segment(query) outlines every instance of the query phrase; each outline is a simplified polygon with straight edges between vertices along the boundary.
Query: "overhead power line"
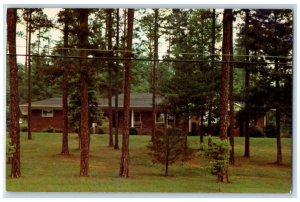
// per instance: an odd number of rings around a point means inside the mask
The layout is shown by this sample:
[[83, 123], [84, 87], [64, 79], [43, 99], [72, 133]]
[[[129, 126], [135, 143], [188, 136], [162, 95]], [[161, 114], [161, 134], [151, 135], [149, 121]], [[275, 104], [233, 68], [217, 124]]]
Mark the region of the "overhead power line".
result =
[[[148, 61], [167, 62], [177, 62], [186, 63], [184, 62], [200, 63], [211, 62], [211, 60], [200, 60], [174, 59], [162, 59], [142, 58], [126, 58], [118, 57], [120, 58], [112, 57], [92, 57], [72, 56], [52, 55], [48, 55], [28, 54], [7, 54], [7, 56], [11, 56], [9, 55], [15, 56], [19, 56], [23, 57], [27, 56], [36, 57], [40, 57], [59, 58], [63, 58], [82, 59], [87, 59], [89, 60], [94, 59], [109, 60], [113, 60], [130, 61], [128, 60], [135, 61]], [[214, 60], [214, 63], [225, 63], [244, 64], [274, 64], [276, 63], [274, 62], [267, 62], [259, 61], [255, 62], [247, 61], [235, 61], [237, 60], [230, 61]], [[275, 64], [282, 65], [291, 66], [291, 65], [292, 64], [279, 62]]]
[[[131, 53], [136, 54], [140, 53], [139, 51], [121, 50], [111, 50], [92, 48], [76, 48], [54, 47], [48, 47], [48, 49], [53, 50], [72, 50], [79, 51], [84, 50], [89, 51], [110, 52], [127, 53]], [[231, 56], [231, 55], [232, 54], [213, 54], [207, 53], [209, 54], [197, 53], [187, 52], [183, 53], [163, 52], [157, 51], [159, 52], [142, 52], [144, 53], [151, 54], [155, 54], [155, 53], [159, 54], [172, 55], [195, 55], [208, 57], [213, 56]], [[249, 55], [242, 54], [238, 55], [232, 55], [233, 57], [237, 58], [238, 57], [242, 57], [261, 58], [269, 58], [288, 59], [292, 59], [292, 55], [284, 56], [278, 55], [280, 56], [272, 55]], [[24, 48], [27, 46], [15, 46]], [[42, 48], [43, 48], [43, 46], [39, 46]]]

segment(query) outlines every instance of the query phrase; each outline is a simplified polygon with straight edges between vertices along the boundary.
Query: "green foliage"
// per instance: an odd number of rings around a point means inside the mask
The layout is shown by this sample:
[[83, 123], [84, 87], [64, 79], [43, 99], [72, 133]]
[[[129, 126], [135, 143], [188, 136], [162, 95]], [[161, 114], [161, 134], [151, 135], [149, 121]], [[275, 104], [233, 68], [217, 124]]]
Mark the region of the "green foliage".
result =
[[[212, 34], [212, 10], [204, 9], [172, 9], [172, 12], [166, 18], [166, 23], [164, 32], [167, 36], [169, 44], [169, 55], [164, 57], [168, 59], [189, 60], [201, 60], [204, 62], [196, 63], [190, 62], [170, 63], [168, 64], [172, 74], [164, 81], [160, 83], [159, 90], [167, 99], [172, 110], [176, 113], [187, 118], [191, 115], [200, 115], [200, 113], [206, 113], [210, 105], [210, 100], [213, 105], [213, 109], [218, 108], [218, 84], [219, 73], [218, 68], [219, 64], [215, 64], [214, 67], [208, 61], [212, 58], [207, 54], [211, 52]], [[215, 41], [216, 43], [220, 41], [220, 30], [215, 26]], [[219, 117], [213, 112], [212, 117]], [[218, 54], [218, 49], [216, 48], [215, 54]], [[198, 54], [184, 54], [186, 53], [200, 53]], [[217, 61], [218, 56], [214, 57]], [[172, 38], [168, 36], [172, 34]]]
[[[79, 89], [76, 84], [78, 84], [77, 78], [76, 80], [72, 82], [72, 86], [70, 90], [69, 103], [69, 114], [70, 126], [75, 128], [79, 128], [80, 118], [80, 105], [81, 107], [80, 100], [80, 94]], [[92, 91], [92, 87], [89, 87], [88, 98], [89, 96], [89, 125], [91, 128], [92, 124], [92, 123], [96, 123], [99, 125], [103, 124], [102, 123], [103, 118], [103, 114], [102, 110], [98, 107], [98, 95], [97, 91], [93, 90]], [[93, 83], [92, 79], [88, 81]]]
[[105, 134], [105, 132], [103, 128], [98, 127], [96, 130], [96, 133], [101, 134]]
[[22, 132], [27, 132], [28, 131], [28, 127], [26, 126], [22, 126], [20, 130]]
[[[287, 116], [290, 121], [291, 119], [292, 103], [292, 62], [293, 26], [293, 14], [292, 10], [286, 9], [255, 9], [249, 11], [249, 28], [244, 27], [240, 31], [241, 40], [239, 45], [246, 47], [249, 49], [251, 55], [257, 55], [256, 57], [250, 58], [250, 62], [272, 62], [275, 64], [259, 64], [252, 67], [250, 69], [255, 85], [250, 86], [249, 96], [245, 97], [247, 111], [256, 112], [265, 112], [271, 109], [279, 109], [282, 116]], [[263, 55], [261, 58], [259, 55]]]
[[213, 137], [209, 136], [208, 140], [208, 144], [206, 145], [202, 142], [200, 149], [203, 154], [204, 152], [205, 157], [206, 157], [211, 160], [210, 163], [209, 171], [214, 175], [218, 175], [218, 176], [228, 172], [228, 168], [230, 155], [230, 150], [231, 148], [229, 143], [227, 139], [226, 140], [222, 140], [218, 137]]
[[256, 126], [252, 126], [250, 127], [249, 128], [249, 136], [252, 137], [264, 137], [265, 135], [263, 131], [260, 127]]
[[270, 123], [266, 125], [264, 130], [266, 138], [267, 137], [273, 137], [271, 138], [276, 137], [276, 126], [274, 124]]
[[129, 135], [137, 135], [138, 133], [137, 129], [135, 128], [130, 127], [129, 130]]
[[49, 127], [42, 129], [42, 132], [57, 133], [63, 132], [62, 131], [62, 130], [58, 128], [55, 128], [51, 126], [47, 126]]
[[13, 145], [11, 141], [7, 139], [6, 142], [6, 155], [7, 159], [12, 158], [14, 153], [15, 153], [16, 149], [15, 145], [14, 144]]
[[157, 130], [154, 137], [152, 141], [149, 142], [148, 149], [150, 150], [149, 155], [152, 156], [152, 162], [155, 163], [162, 164], [166, 166], [165, 175], [166, 177], [168, 174], [168, 165], [170, 165], [178, 161], [182, 160], [186, 158], [185, 153], [187, 149], [185, 143], [185, 137], [180, 129], [176, 128], [169, 128], [164, 131], [165, 130]]

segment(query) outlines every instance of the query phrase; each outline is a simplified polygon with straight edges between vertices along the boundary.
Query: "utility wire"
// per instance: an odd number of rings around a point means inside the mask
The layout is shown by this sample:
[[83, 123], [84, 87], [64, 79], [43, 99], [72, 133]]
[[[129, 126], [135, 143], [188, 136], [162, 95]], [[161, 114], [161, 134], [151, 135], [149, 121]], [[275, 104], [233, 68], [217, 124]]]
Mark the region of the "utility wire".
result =
[[[52, 55], [48, 55], [28, 54], [7, 54], [7, 56], [23, 56], [40, 57], [59, 58], [63, 58], [82, 59], [92, 59], [111, 60], [115, 60], [130, 61], [128, 60], [135, 61], [148, 61], [167, 62], [183, 62], [181, 63], [189, 62], [200, 63], [211, 62], [211, 60], [197, 60], [177, 59], [163, 59], [135, 58], [126, 58], [118, 57], [120, 58], [112, 57], [92, 57], [72, 56]], [[214, 60], [215, 63], [226, 63], [245, 64], [274, 64], [276, 63], [274, 62], [265, 62], [261, 61], [256, 62], [246, 61], [239, 61], [233, 60], [235, 61], [230, 61]], [[279, 63], [281, 62], [275, 64], [282, 65], [291, 66], [289, 63]]]
[[[83, 48], [62, 48], [64, 47], [58, 48], [53, 48], [49, 47], [48, 49], [57, 50], [74, 50], [79, 51], [83, 50], [92, 51], [107, 52], [132, 53], [140, 53], [139, 51], [121, 50], [109, 50], [101, 49]], [[212, 56], [232, 56], [230, 55], [232, 54], [212, 54], [194, 53], [181, 53], [163, 52], [149, 52], [149, 54], [160, 53], [168, 55], [174, 54], [172, 55], [196, 55], [209, 57]], [[273, 58], [288, 59], [292, 59], [292, 57], [291, 55], [285, 56], [265, 55], [247, 55], [241, 54], [243, 55], [232, 55], [233, 57], [248, 57], [257, 58], [261, 57], [268, 58]], [[21, 47], [25, 48], [27, 46], [15, 46], [17, 47]], [[43, 48], [42, 46], [39, 47]], [[48, 46], [47, 44], [46, 46]]]

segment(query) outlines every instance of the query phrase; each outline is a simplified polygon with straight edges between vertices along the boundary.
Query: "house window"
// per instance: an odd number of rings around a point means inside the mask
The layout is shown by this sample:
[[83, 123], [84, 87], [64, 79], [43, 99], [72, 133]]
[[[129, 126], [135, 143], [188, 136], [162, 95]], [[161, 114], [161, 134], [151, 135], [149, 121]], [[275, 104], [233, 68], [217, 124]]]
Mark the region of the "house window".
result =
[[167, 114], [167, 121], [168, 125], [169, 125], [174, 127], [175, 125], [175, 119], [174, 115]]
[[164, 113], [159, 112], [157, 113], [156, 114], [156, 123], [164, 123], [165, 121], [165, 117]]
[[46, 109], [42, 110], [42, 112], [41, 116], [44, 117], [53, 117], [53, 110], [49, 109], [51, 110], [44, 110]]

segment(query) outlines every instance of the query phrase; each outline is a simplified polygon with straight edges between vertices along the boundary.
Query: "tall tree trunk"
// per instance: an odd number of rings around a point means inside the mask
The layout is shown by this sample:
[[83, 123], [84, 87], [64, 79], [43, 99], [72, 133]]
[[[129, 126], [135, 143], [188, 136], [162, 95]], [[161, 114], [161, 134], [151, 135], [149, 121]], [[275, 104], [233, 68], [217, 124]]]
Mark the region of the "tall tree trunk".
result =
[[[116, 89], [115, 94], [115, 136], [114, 149], [119, 149], [118, 132], [119, 134], [119, 118], [118, 113], [119, 115], [118, 104], [119, 87], [118, 82], [119, 84], [119, 60], [116, 60], [116, 64], [115, 81], [115, 85]], [[119, 18], [119, 9], [117, 9], [117, 13], [116, 20], [117, 18], [116, 37], [116, 44], [117, 50], [119, 50]], [[116, 52], [116, 58], [120, 57], [119, 56], [119, 52], [117, 51]]]
[[159, 13], [158, 9], [154, 9], [154, 49], [154, 55], [153, 53], [154, 58], [152, 74], [152, 134], [151, 139], [153, 140], [155, 135], [156, 123], [156, 96], [157, 70], [157, 65], [158, 61], [156, 61], [158, 58], [158, 15]]
[[167, 138], [166, 147], [165, 155], [166, 153], [165, 160], [165, 176], [168, 176], [168, 172], [169, 160], [169, 150], [170, 152], [169, 143], [169, 136], [167, 132], [166, 134]]
[[[122, 153], [121, 157], [120, 170], [119, 175], [122, 177], [127, 178], [129, 173], [128, 163], [129, 161], [129, 133], [130, 101], [130, 96], [131, 74], [131, 64], [132, 64], [131, 60], [127, 60], [125, 63], [125, 73], [124, 94], [124, 111], [123, 132]], [[128, 51], [132, 51], [133, 26], [134, 13], [134, 9], [128, 9], [128, 19], [127, 40], [126, 57], [128, 58], [132, 57], [132, 53]]]
[[[127, 33], [128, 35], [127, 30], [128, 14], [128, 13], [127, 9], [123, 9], [123, 37], [122, 44], [124, 52], [123, 53], [123, 57], [127, 56], [126, 55], [126, 45]], [[124, 93], [125, 79], [124, 80], [125, 75], [125, 71], [123, 71], [122, 78], [123, 78], [122, 85], [122, 89], [121, 87], [122, 92], [120, 93]], [[126, 61], [123, 61], [123, 64], [125, 68], [125, 65]]]
[[14, 145], [15, 149], [12, 160], [12, 165], [11, 176], [16, 178], [20, 177], [21, 173], [20, 168], [20, 135], [19, 116], [20, 118], [19, 109], [18, 83], [18, 73], [16, 57], [16, 31], [17, 13], [17, 9], [11, 8], [7, 8], [7, 37], [9, 52], [9, 70], [10, 76], [9, 74], [10, 84], [10, 111], [9, 115], [10, 121], [10, 131], [9, 131], [11, 139], [11, 143]]
[[[88, 87], [88, 67], [86, 59], [82, 59], [80, 63], [80, 73], [81, 71], [80, 78], [80, 98], [81, 108], [80, 113], [81, 111], [80, 118], [80, 127], [81, 149], [81, 153], [80, 174], [82, 176], [88, 176], [89, 162], [89, 145], [90, 141], [89, 126], [89, 120]], [[88, 44], [88, 16], [89, 10], [85, 9], [79, 9], [79, 22], [80, 26], [79, 41], [79, 48], [87, 48]], [[87, 57], [87, 50], [80, 50], [80, 56], [84, 58]]]
[[188, 153], [188, 135], [190, 131], [189, 130], [189, 123], [190, 117], [189, 108], [187, 104], [186, 106], [187, 111], [186, 114], [184, 116], [183, 124], [184, 124], [183, 128], [184, 138], [184, 158], [187, 157]]
[[[27, 70], [28, 63], [27, 65], [28, 59], [28, 39], [29, 33], [28, 35], [29, 31], [29, 23], [27, 19], [26, 21], [26, 31], [25, 42], [26, 46], [25, 44], [26, 48], [25, 46], [26, 49], [25, 54], [26, 52], [25, 59], [25, 73], [29, 72]], [[29, 19], [29, 10], [27, 9], [25, 10], [26, 14], [26, 18]]]
[[[281, 126], [280, 122], [281, 114], [280, 106], [278, 104], [276, 107], [275, 117], [276, 115], [276, 134], [277, 152], [277, 158], [276, 162], [278, 165], [282, 164], [282, 157], [281, 140]], [[275, 58], [275, 70], [278, 75], [280, 73], [279, 68], [278, 62], [278, 58]], [[275, 82], [276, 87], [276, 91], [279, 92], [280, 90], [279, 78], [277, 76]], [[274, 13], [275, 17], [274, 19], [275, 23], [277, 23], [278, 17], [276, 13]], [[276, 47], [277, 45], [275, 44], [275, 48]]]
[[80, 133], [81, 125], [80, 127], [81, 122], [79, 119], [78, 133], [78, 149], [81, 150], [81, 131]]
[[65, 155], [69, 155], [68, 140], [68, 62], [66, 57], [67, 55], [68, 50], [65, 48], [68, 48], [68, 38], [69, 32], [68, 23], [68, 9], [65, 9], [64, 28], [64, 47], [65, 49], [63, 51], [64, 59], [64, 63], [63, 82], [63, 126], [62, 145], [62, 149], [61, 154]]
[[[250, 146], [249, 127], [249, 111], [248, 106], [249, 104], [246, 100], [245, 105], [245, 127], [244, 131], [245, 135], [245, 146], [244, 157], [250, 158]], [[247, 101], [250, 83], [250, 77], [249, 66], [250, 65], [246, 64], [245, 73], [245, 97]], [[245, 23], [246, 32], [248, 32], [249, 26], [249, 11], [247, 8], [245, 11], [246, 16]], [[246, 62], [250, 61], [249, 60], [249, 49], [247, 45], [246, 47]]]
[[234, 115], [235, 117], [234, 110], [234, 87], [233, 89], [234, 81], [234, 66], [233, 59], [234, 61], [233, 54], [233, 31], [232, 22], [230, 28], [231, 29], [230, 34], [230, 40], [231, 38], [230, 47], [230, 55], [231, 53], [230, 59], [232, 62], [230, 63], [229, 88], [229, 93], [230, 111], [230, 135], [229, 133], [230, 139], [231, 150], [230, 153], [230, 158], [229, 162], [233, 165], [235, 161], [234, 154]]
[[200, 118], [201, 119], [200, 122], [200, 143], [203, 143], [203, 139], [204, 135], [203, 127], [204, 123], [203, 125], [204, 119], [204, 113], [202, 110]]
[[[114, 146], [113, 141], [113, 132], [112, 123], [113, 119], [112, 100], [112, 69], [113, 67], [112, 60], [110, 60], [107, 62], [108, 66], [109, 79], [108, 98], [108, 102], [109, 120], [109, 147], [113, 147]], [[106, 10], [107, 14], [107, 24], [106, 28], [107, 32], [107, 47], [109, 51], [113, 50], [112, 49], [112, 14], [113, 10], [112, 9], [108, 9]], [[113, 52], [109, 52], [109, 57], [113, 57], [112, 53]]]
[[276, 110], [276, 135], [277, 151], [277, 158], [276, 162], [278, 165], [282, 164], [282, 158], [281, 141], [281, 137], [280, 130], [281, 132], [280, 126], [281, 128], [280, 123], [280, 117], [281, 115], [280, 110], [278, 107]]
[[28, 140], [30, 140], [32, 139], [31, 128], [31, 123], [32, 119], [31, 112], [31, 86], [31, 54], [31, 44], [32, 26], [32, 12], [30, 8], [29, 11], [29, 25], [28, 48], [28, 59], [27, 63], [28, 67], [28, 76], [27, 80], [28, 94], [28, 99], [27, 97], [28, 103], [27, 116], [28, 136]]
[[[232, 9], [225, 9], [224, 11], [223, 22], [223, 33], [222, 54], [222, 71], [221, 88], [220, 109], [221, 110], [220, 115], [220, 139], [224, 141], [227, 137], [227, 125], [228, 110], [227, 105], [228, 107], [228, 96], [229, 78], [230, 62], [229, 64], [230, 58], [231, 46], [230, 44], [232, 40], [231, 39], [231, 29], [233, 17], [232, 16]], [[226, 171], [227, 172], [222, 172], [221, 176], [218, 176], [218, 181], [221, 182], [228, 182], [228, 172]]]
[[[280, 106], [278, 106], [277, 105], [275, 114], [276, 118], [276, 134], [277, 152], [277, 158], [276, 162], [278, 165], [282, 164], [282, 157], [281, 140], [281, 128], [280, 119], [281, 117]], [[278, 63], [277, 59], [275, 59], [275, 68], [276, 72], [279, 72]], [[280, 80], [276, 79], [276, 89], [278, 92], [280, 87], [279, 85], [279, 81]]]
[[221, 83], [221, 87], [220, 108], [220, 138], [223, 140], [227, 138], [228, 114], [227, 109], [228, 111], [227, 105], [228, 107], [229, 83], [229, 78], [230, 62], [229, 64], [230, 58], [230, 43], [231, 41], [230, 36], [231, 38], [230, 31], [231, 31], [230, 26], [232, 22], [232, 10], [230, 9], [226, 9], [224, 10], [223, 23], [223, 32], [222, 53], [222, 62], [223, 60], [221, 72], [222, 74]]
[[[215, 54], [215, 29], [216, 25], [215, 18], [215, 9], [213, 9], [212, 18], [212, 25], [211, 30], [212, 28], [211, 36], [212, 40], [211, 47], [211, 68], [212, 76], [214, 79], [215, 70], [214, 72], [215, 66]], [[212, 121], [212, 117], [213, 99], [214, 95], [213, 94], [210, 98], [209, 104], [208, 117], [208, 132], [211, 136], [212, 134], [212, 129], [211, 125]], [[213, 82], [215, 81], [213, 78]]]

